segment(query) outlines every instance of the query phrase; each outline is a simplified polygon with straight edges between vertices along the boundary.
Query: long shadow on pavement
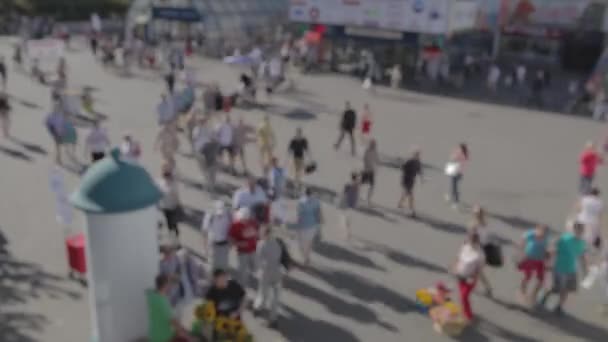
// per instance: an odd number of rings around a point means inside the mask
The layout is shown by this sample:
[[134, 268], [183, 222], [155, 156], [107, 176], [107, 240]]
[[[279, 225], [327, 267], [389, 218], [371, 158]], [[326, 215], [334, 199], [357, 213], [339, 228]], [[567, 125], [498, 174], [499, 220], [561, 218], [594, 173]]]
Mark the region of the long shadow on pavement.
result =
[[65, 288], [68, 279], [44, 271], [41, 266], [33, 263], [21, 261], [14, 258], [7, 249], [9, 242], [0, 230], [0, 280], [0, 307], [4, 308], [0, 314], [0, 341], [6, 341], [33, 342], [37, 341], [28, 334], [42, 331], [49, 321], [44, 315], [28, 312], [16, 312], [11, 310], [9, 306], [27, 303], [40, 297], [49, 297], [55, 299], [62, 299], [67, 298], [73, 300], [81, 300], [81, 294]]
[[280, 333], [282, 334], [286, 341], [295, 342], [320, 341], [358, 342], [360, 341], [357, 337], [350, 332], [331, 323], [323, 320], [314, 320], [285, 305], [284, 310], [287, 314], [285, 318], [281, 319]]
[[21, 151], [7, 147], [3, 146], [0, 146], [0, 153], [7, 155], [9, 157], [20, 160], [30, 162], [34, 161], [33, 160], [33, 158], [27, 154]]
[[410, 267], [423, 269], [429, 271], [443, 274], [448, 273], [447, 268], [439, 265], [434, 264], [385, 245], [366, 240], [359, 239], [363, 246], [361, 250], [374, 252], [382, 254], [388, 259], [405, 267]]
[[353, 264], [358, 266], [365, 267], [382, 271], [386, 271], [385, 269], [377, 265], [370, 259], [346, 248], [335, 244], [331, 244], [323, 241], [315, 248], [315, 252], [320, 255], [330, 260], [336, 261], [340, 261]]
[[509, 310], [517, 311], [526, 315], [531, 319], [535, 319], [549, 325], [555, 329], [559, 330], [565, 334], [590, 341], [600, 341], [605, 340], [608, 335], [608, 329], [589, 323], [585, 322], [570, 314], [566, 313], [562, 316], [557, 316], [551, 312], [544, 310], [537, 310], [527, 309], [516, 304], [504, 301], [499, 298], [493, 298], [492, 301], [497, 304]]
[[[488, 216], [501, 222], [508, 226], [521, 230], [528, 230], [533, 228], [542, 222], [534, 221], [521, 217], [515, 216], [502, 214], [494, 212], [487, 212]], [[556, 231], [554, 230], [550, 228], [551, 230]]]
[[381, 303], [398, 313], [404, 314], [409, 313], [417, 313], [416, 307], [414, 301], [387, 287], [377, 284], [357, 275], [337, 269], [307, 269], [306, 272], [331, 286], [342, 293], [347, 294], [362, 301], [369, 303]]
[[492, 341], [494, 336], [504, 339], [511, 342], [540, 342], [541, 340], [525, 336], [518, 333], [499, 326], [492, 322], [478, 316], [478, 321], [475, 325], [466, 328], [462, 335], [458, 336], [455, 340], [465, 342], [479, 342]]
[[13, 137], [9, 138], [15, 143], [19, 145], [25, 149], [29, 152], [44, 156], [48, 155], [48, 151], [40, 145], [32, 143]]
[[328, 311], [334, 314], [348, 318], [359, 323], [373, 324], [377, 324], [390, 331], [396, 331], [397, 328], [388, 323], [380, 321], [379, 317], [372, 310], [361, 304], [356, 303], [352, 303], [318, 289], [292, 277], [288, 279], [285, 283], [286, 288], [301, 296], [325, 306]]

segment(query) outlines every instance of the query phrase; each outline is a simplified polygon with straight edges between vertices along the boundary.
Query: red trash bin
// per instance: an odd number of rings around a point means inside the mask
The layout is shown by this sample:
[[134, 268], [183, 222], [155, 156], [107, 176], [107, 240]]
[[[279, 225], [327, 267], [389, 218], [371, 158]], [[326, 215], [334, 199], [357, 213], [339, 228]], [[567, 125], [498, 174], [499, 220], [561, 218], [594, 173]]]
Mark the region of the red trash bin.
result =
[[70, 274], [76, 272], [83, 276], [86, 274], [86, 261], [85, 250], [86, 242], [85, 238], [84, 233], [79, 233], [74, 235], [66, 237], [66, 246], [67, 250], [68, 262], [70, 269]]

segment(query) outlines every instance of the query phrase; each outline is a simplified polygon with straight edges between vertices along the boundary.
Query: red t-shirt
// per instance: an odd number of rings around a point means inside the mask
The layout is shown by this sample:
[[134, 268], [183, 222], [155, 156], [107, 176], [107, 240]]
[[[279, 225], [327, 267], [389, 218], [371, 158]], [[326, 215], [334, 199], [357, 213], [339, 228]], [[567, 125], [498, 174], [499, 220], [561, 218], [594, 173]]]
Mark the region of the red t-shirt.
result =
[[586, 150], [581, 154], [580, 159], [580, 172], [582, 176], [590, 177], [594, 176], [597, 166], [602, 163], [602, 159], [595, 151], [591, 150]]
[[246, 221], [239, 221], [233, 222], [230, 228], [229, 232], [229, 236], [234, 243], [239, 253], [254, 253], [256, 250], [259, 233], [258, 226], [256, 222], [252, 220]]

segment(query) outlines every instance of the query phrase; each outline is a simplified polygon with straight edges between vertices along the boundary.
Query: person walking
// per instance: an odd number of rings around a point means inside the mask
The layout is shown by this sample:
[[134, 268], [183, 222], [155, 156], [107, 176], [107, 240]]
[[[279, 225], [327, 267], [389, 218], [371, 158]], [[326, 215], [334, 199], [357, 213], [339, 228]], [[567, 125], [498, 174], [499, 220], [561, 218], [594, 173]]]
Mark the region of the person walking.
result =
[[601, 233], [603, 211], [603, 201], [600, 196], [600, 190], [595, 187], [590, 190], [589, 194], [582, 196], [582, 197], [577, 204], [576, 213], [576, 221], [584, 225], [583, 237], [589, 247], [593, 247], [599, 251], [602, 246]]
[[346, 183], [342, 191], [340, 207], [341, 210], [340, 217], [341, 224], [345, 232], [346, 241], [350, 241], [352, 239], [351, 224], [351, 211], [357, 208], [359, 197], [360, 183], [359, 174], [355, 172], [352, 172], [350, 182]]
[[589, 141], [586, 145], [579, 158], [580, 181], [579, 186], [579, 191], [581, 195], [585, 195], [589, 193], [592, 188], [595, 175], [598, 166], [604, 162], [600, 154], [597, 150], [593, 142]]
[[169, 162], [174, 165], [175, 163], [175, 155], [179, 148], [179, 140], [177, 134], [177, 128], [175, 122], [171, 122], [162, 127], [157, 136], [155, 142], [155, 150], [160, 151], [161, 155], [165, 161]]
[[176, 118], [177, 113], [177, 109], [175, 103], [172, 92], [167, 94], [163, 93], [161, 96], [161, 102], [157, 106], [157, 120], [158, 124], [162, 126], [167, 125], [174, 122]]
[[269, 327], [276, 329], [278, 326], [278, 319], [283, 276], [282, 255], [283, 251], [280, 243], [274, 233], [272, 228], [269, 228], [264, 232], [262, 241], [259, 243], [257, 251], [257, 263], [259, 267], [259, 283], [258, 292], [253, 306], [255, 314], [259, 314], [265, 307], [269, 307], [268, 318]]
[[397, 89], [400, 87], [402, 80], [403, 76], [401, 70], [401, 66], [398, 64], [396, 64], [390, 69], [389, 74], [391, 86], [392, 89]]
[[166, 68], [164, 78], [168, 92], [172, 95], [174, 93], [176, 77], [176, 65], [173, 63], [168, 63], [168, 65], [164, 68]]
[[492, 65], [489, 70], [488, 76], [487, 83], [488, 88], [493, 92], [496, 92], [499, 81], [501, 74], [501, 70], [497, 64], [492, 64]]
[[302, 184], [302, 177], [304, 173], [306, 165], [306, 157], [310, 158], [310, 153], [308, 139], [304, 137], [302, 127], [297, 127], [295, 135], [289, 143], [288, 152], [291, 158], [293, 165], [294, 185], [297, 193], [300, 191]]
[[165, 217], [167, 226], [170, 232], [174, 234], [176, 238], [179, 238], [179, 232], [178, 225], [181, 205], [177, 182], [171, 165], [167, 163], [162, 166], [162, 171], [161, 178], [156, 182], [163, 196], [159, 202], [159, 206]]
[[6, 138], [10, 137], [10, 123], [11, 125], [10, 116], [11, 108], [8, 97], [7, 93], [3, 91], [0, 91], [0, 125], [2, 129], [3, 136]]
[[85, 140], [85, 155], [90, 154], [91, 163], [94, 163], [99, 160], [103, 159], [111, 144], [105, 129], [101, 127], [99, 121], [94, 121], [91, 130]]
[[0, 56], [0, 77], [3, 91], [6, 91], [7, 85], [7, 79], [8, 79], [6, 63], [5, 58], [4, 56]]
[[276, 140], [274, 131], [271, 125], [270, 118], [268, 115], [266, 115], [257, 130], [257, 137], [260, 154], [260, 161], [264, 175], [268, 172], [269, 165], [268, 164], [274, 154], [274, 149]]
[[334, 145], [334, 148], [337, 150], [340, 146], [345, 136], [348, 135], [350, 139], [351, 147], [351, 152], [353, 156], [356, 154], [356, 147], [354, 135], [354, 130], [356, 126], [356, 112], [352, 108], [350, 102], [346, 102], [344, 111], [340, 125], [340, 133], [338, 139]]
[[361, 134], [362, 142], [365, 143], [369, 141], [371, 134], [372, 127], [373, 123], [372, 119], [372, 115], [369, 104], [366, 103], [364, 106], [361, 125]]
[[258, 185], [255, 178], [250, 176], [247, 180], [246, 184], [242, 187], [236, 190], [233, 196], [232, 202], [232, 206], [233, 210], [237, 210], [241, 208], [246, 208], [250, 209], [259, 205], [267, 203], [267, 197], [264, 191], [260, 185]]
[[236, 213], [228, 234], [230, 241], [236, 248], [238, 257], [237, 278], [240, 284], [245, 288], [249, 287], [251, 276], [255, 274], [256, 266], [256, 252], [259, 235], [259, 226], [254, 218], [250, 209], [246, 207], [241, 207]]
[[63, 109], [59, 101], [55, 101], [53, 109], [46, 117], [45, 121], [45, 125], [54, 142], [55, 148], [55, 157], [56, 163], [60, 164], [62, 161], [62, 152], [63, 138], [67, 133], [67, 119], [63, 111]]
[[219, 144], [219, 149], [220, 159], [224, 154], [228, 154], [230, 172], [234, 174], [236, 173], [234, 162], [234, 148], [233, 144], [234, 138], [234, 128], [232, 124], [230, 116], [226, 115], [223, 121], [216, 126], [215, 131], [216, 137]]
[[414, 191], [415, 182], [417, 177], [423, 178], [423, 170], [420, 158], [421, 151], [415, 149], [412, 155], [401, 167], [402, 176], [401, 177], [402, 194], [398, 204], [398, 208], [403, 208], [403, 204], [406, 200], [408, 205], [409, 214], [412, 218], [416, 218]]
[[[549, 241], [548, 226], [540, 224], [534, 228], [529, 230], [524, 233], [519, 243], [520, 261], [517, 266], [524, 276], [520, 284], [518, 296], [521, 302], [528, 305], [536, 299], [540, 290], [542, 289], [544, 281], [546, 269], [546, 263], [548, 260], [549, 253], [548, 249], [549, 245]], [[537, 282], [532, 292], [528, 295], [528, 285], [534, 273]]]
[[[490, 231], [487, 224], [485, 211], [480, 205], [475, 205], [472, 210], [473, 218], [472, 222], [470, 226], [470, 230], [478, 235], [481, 246], [484, 253], [484, 261], [489, 262], [493, 256], [489, 256], [490, 250], [495, 243], [493, 232]], [[478, 277], [485, 289], [485, 292], [488, 297], [492, 297], [492, 287], [483, 269], [479, 271]]]
[[303, 265], [308, 266], [310, 263], [310, 256], [312, 249], [313, 242], [320, 233], [321, 226], [323, 223], [323, 216], [320, 200], [315, 196], [310, 188], [307, 188], [299, 200], [297, 208], [297, 222], [294, 227], [296, 231], [298, 243], [299, 245], [303, 260]]
[[120, 148], [121, 154], [123, 158], [132, 162], [138, 162], [142, 152], [140, 143], [133, 137], [131, 133], [127, 132], [123, 135], [123, 139]]
[[59, 59], [59, 61], [57, 67], [58, 87], [61, 89], [65, 89], [67, 86], [67, 61], [64, 56]]
[[277, 199], [281, 198], [284, 192], [287, 179], [286, 178], [286, 173], [283, 167], [279, 163], [277, 158], [273, 157], [271, 160], [271, 164], [270, 169], [267, 176], [268, 187], [267, 191], [273, 194]]
[[246, 156], [246, 152], [245, 147], [247, 143], [247, 134], [249, 130], [242, 117], [238, 121], [237, 125], [234, 126], [233, 149], [233, 154], [235, 158], [238, 157], [241, 163], [243, 170], [243, 174], [246, 175], [249, 173], [247, 165]]
[[379, 155], [377, 149], [377, 144], [375, 139], [372, 139], [369, 143], [364, 153], [363, 158], [363, 170], [361, 174], [361, 184], [368, 184], [367, 201], [367, 205], [371, 207], [372, 205], [372, 198], [375, 186], [375, 176], [377, 167], [379, 163]]
[[202, 225], [204, 247], [205, 253], [209, 259], [209, 264], [211, 271], [218, 269], [227, 269], [229, 265], [229, 255], [230, 247], [228, 239], [228, 233], [231, 225], [232, 219], [230, 212], [223, 201], [216, 201], [214, 205], [214, 210], [205, 215]]
[[544, 307], [549, 297], [554, 294], [559, 294], [559, 301], [553, 310], [556, 315], [563, 315], [563, 308], [568, 298], [569, 294], [577, 291], [577, 265], [581, 266], [584, 276], [587, 272], [586, 244], [583, 237], [584, 226], [577, 222], [572, 226], [572, 232], [564, 232], [555, 242], [551, 252], [553, 264], [553, 285], [544, 295], [538, 304]]
[[216, 187], [218, 163], [217, 158], [219, 154], [219, 145], [215, 135], [207, 128], [208, 117], [199, 119], [197, 124], [193, 130], [193, 140], [194, 154], [198, 164], [199, 168], [203, 174], [207, 184], [208, 190], [214, 194]]
[[469, 150], [467, 144], [461, 143], [453, 152], [448, 163], [447, 163], [445, 171], [446, 175], [450, 178], [450, 193], [446, 195], [446, 200], [451, 201], [454, 208], [458, 210], [460, 203], [460, 193], [459, 189], [460, 183], [463, 177], [464, 166], [469, 159]]
[[476, 285], [480, 274], [483, 270], [485, 264], [485, 260], [478, 233], [470, 231], [468, 235], [467, 239], [460, 249], [457, 259], [453, 267], [453, 270], [458, 279], [458, 285], [463, 313], [465, 318], [468, 322], [472, 321], [474, 317], [470, 300], [470, 296]]

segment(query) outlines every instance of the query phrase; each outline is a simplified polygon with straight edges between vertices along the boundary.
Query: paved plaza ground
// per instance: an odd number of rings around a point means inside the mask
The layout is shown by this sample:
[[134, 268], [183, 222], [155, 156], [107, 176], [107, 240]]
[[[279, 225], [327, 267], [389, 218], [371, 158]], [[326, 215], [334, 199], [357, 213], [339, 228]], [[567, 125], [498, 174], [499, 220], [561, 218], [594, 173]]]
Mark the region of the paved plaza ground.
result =
[[[355, 79], [332, 75], [297, 76], [297, 90], [277, 94], [268, 110], [234, 111], [235, 118], [241, 116], [252, 125], [257, 125], [265, 113], [270, 114], [278, 137], [280, 154], [298, 126], [303, 127], [320, 170], [305, 181], [322, 189], [327, 223], [324, 228], [325, 241], [312, 258], [314, 267], [307, 271], [292, 271], [285, 284], [279, 332], [271, 331], [251, 316], [245, 317], [259, 341], [326, 342], [376, 341], [381, 342], [425, 342], [450, 340], [433, 332], [429, 319], [415, 310], [413, 297], [416, 290], [442, 279], [454, 287], [455, 282], [447, 272], [464, 238], [469, 215], [452, 210], [442, 199], [448, 183], [441, 170], [453, 146], [462, 141], [468, 142], [472, 155], [462, 184], [465, 203], [481, 203], [491, 213], [490, 225], [506, 243], [505, 256], [509, 262], [514, 244], [522, 232], [537, 222], [548, 223], [554, 231], [560, 231], [576, 199], [578, 154], [588, 139], [601, 139], [606, 130], [600, 123], [578, 118], [397, 91], [380, 88], [373, 97], [363, 91]], [[11, 70], [8, 90], [13, 97], [13, 140], [0, 139], [0, 248], [5, 252], [0, 258], [0, 342], [88, 342], [89, 320], [87, 290], [68, 279], [64, 243], [64, 227], [56, 223], [54, 197], [49, 188], [49, 171], [53, 168], [52, 142], [41, 122], [50, 107], [50, 90]], [[460, 341], [605, 341], [608, 337], [608, 318], [598, 314], [597, 304], [606, 299], [599, 290], [579, 292], [567, 306], [568, 315], [559, 319], [548, 313], [524, 311], [514, 300], [520, 277], [510, 261], [502, 270], [487, 270], [497, 298], [488, 299], [478, 290], [472, 298], [480, 323], [461, 337]], [[132, 131], [143, 144], [143, 164], [156, 176], [160, 161], [152, 146], [157, 129], [155, 109], [164, 85], [156, 75], [138, 73], [133, 77], [122, 77], [102, 69], [85, 48], [68, 53], [70, 87], [94, 86], [97, 109], [109, 117], [104, 124], [116, 144], [124, 131]], [[374, 208], [363, 208], [354, 215], [354, 245], [342, 242], [333, 194], [341, 189], [350, 172], [361, 167], [360, 157], [352, 158], [345, 147], [337, 152], [332, 147], [345, 99], [359, 109], [368, 101], [375, 115], [374, 133], [384, 162], [379, 172]], [[197, 219], [212, 205], [209, 195], [199, 189], [202, 177], [193, 159], [181, 155], [177, 167], [184, 182], [179, 190], [192, 221], [181, 224], [183, 244], [200, 253], [202, 244]], [[420, 219], [411, 220], [395, 208], [400, 193], [398, 164], [415, 145], [421, 147], [427, 181], [416, 189]], [[235, 88], [237, 81], [236, 71], [214, 60], [191, 61], [203, 83], [218, 80], [226, 90]], [[248, 146], [249, 162], [259, 174], [256, 148]], [[238, 186], [241, 180], [224, 175], [219, 178], [229, 188]], [[78, 185], [78, 173], [66, 171], [70, 190]], [[608, 191], [606, 173], [601, 169], [597, 184]], [[10, 45], [6, 41], [0, 42], [0, 53], [10, 57]], [[82, 229], [84, 221], [78, 213], [72, 229]], [[78, 129], [81, 142], [86, 128]], [[184, 138], [181, 151], [189, 152]], [[85, 161], [80, 145], [77, 155]]]

